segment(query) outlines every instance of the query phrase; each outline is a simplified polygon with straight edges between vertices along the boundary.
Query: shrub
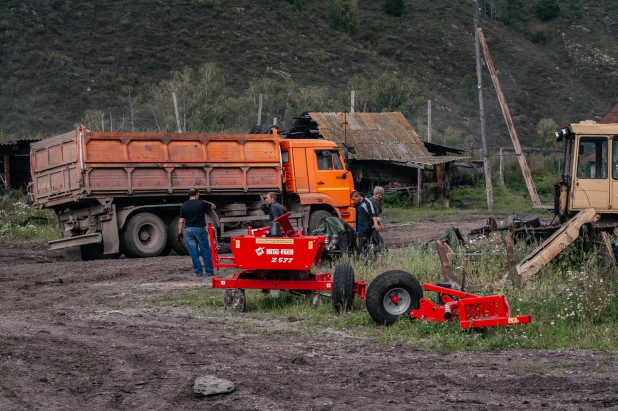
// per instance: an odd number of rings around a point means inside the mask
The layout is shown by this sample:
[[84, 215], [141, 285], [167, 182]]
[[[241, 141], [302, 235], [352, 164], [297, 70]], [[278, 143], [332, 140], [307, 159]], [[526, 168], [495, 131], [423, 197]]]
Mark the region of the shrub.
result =
[[400, 16], [403, 14], [404, 10], [404, 4], [403, 0], [384, 0], [384, 5], [383, 5], [385, 13], [395, 16]]
[[536, 7], [535, 11], [538, 18], [544, 21], [552, 19], [559, 16], [560, 12], [560, 7], [556, 0], [537, 0]]

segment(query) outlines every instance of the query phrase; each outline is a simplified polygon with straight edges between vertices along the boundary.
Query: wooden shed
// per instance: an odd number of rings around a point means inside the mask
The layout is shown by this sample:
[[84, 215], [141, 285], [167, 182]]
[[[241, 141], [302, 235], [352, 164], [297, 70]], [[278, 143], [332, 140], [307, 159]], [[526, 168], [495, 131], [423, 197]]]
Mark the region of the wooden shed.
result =
[[[468, 158], [459, 150], [433, 144], [431, 152], [421, 140], [411, 125], [400, 112], [378, 113], [331, 113], [308, 112], [296, 119], [287, 133], [287, 138], [323, 138], [336, 142], [339, 147], [354, 147], [355, 154], [348, 153], [349, 167], [354, 176], [356, 189], [369, 194], [376, 185], [384, 186], [386, 190], [415, 190], [420, 201], [423, 188], [434, 187], [438, 195], [446, 199], [448, 205], [449, 177], [448, 168], [450, 163]], [[426, 171], [431, 171], [433, 176], [431, 183], [426, 181]], [[435, 152], [455, 154], [453, 155], [434, 155]]]
[[0, 143], [0, 187], [7, 189], [11, 188], [16, 189], [25, 188], [31, 180], [30, 163], [30, 145], [32, 142], [39, 141], [39, 139], [32, 139], [28, 140], [11, 140]]

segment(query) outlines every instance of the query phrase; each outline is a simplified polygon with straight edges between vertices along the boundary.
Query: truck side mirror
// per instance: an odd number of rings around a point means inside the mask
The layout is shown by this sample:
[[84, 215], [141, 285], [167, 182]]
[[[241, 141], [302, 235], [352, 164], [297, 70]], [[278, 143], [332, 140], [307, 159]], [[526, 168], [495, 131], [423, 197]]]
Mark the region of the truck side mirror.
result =
[[348, 152], [352, 154], [356, 154], [356, 152], [355, 147], [354, 147], [350, 145], [346, 145], [346, 148]]

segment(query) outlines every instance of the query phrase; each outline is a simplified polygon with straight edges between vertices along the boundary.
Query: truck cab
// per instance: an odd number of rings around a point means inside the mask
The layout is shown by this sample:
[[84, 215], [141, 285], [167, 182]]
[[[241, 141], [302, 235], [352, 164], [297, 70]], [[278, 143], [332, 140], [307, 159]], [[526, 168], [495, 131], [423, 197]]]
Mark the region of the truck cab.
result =
[[[351, 225], [355, 225], [355, 211], [350, 199], [350, 194], [354, 189], [352, 175], [346, 168], [340, 152], [335, 143], [327, 140], [305, 139], [284, 139], [281, 143], [281, 151], [283, 182], [285, 194], [297, 196], [300, 205], [311, 205], [311, 212], [308, 226], [310, 231], [316, 228], [332, 212]], [[320, 209], [325, 212], [319, 213]]]
[[586, 121], [576, 124], [572, 124], [556, 132], [556, 141], [564, 141], [564, 167], [562, 175], [562, 181], [555, 186], [555, 200], [554, 211], [563, 221], [574, 214], [588, 208], [593, 208], [602, 216], [602, 220], [618, 220], [618, 124], [601, 124], [591, 121]]

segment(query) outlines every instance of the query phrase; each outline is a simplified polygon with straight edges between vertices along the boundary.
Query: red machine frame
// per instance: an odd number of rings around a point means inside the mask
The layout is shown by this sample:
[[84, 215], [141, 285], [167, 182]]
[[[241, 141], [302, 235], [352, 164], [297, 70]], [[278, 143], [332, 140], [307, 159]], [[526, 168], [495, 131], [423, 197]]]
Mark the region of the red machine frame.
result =
[[481, 296], [431, 284], [424, 284], [422, 289], [439, 293], [442, 304], [438, 304], [426, 298], [421, 298], [419, 308], [410, 312], [410, 317], [431, 322], [439, 322], [454, 321], [458, 316], [461, 329], [479, 328], [497, 326], [504, 326], [531, 323], [531, 315], [512, 316], [510, 307], [504, 295]]
[[[249, 228], [246, 235], [242, 237], [232, 237], [231, 242], [232, 256], [220, 256], [214, 241], [210, 242], [211, 251], [214, 268], [238, 268], [244, 270], [234, 274], [231, 278], [212, 278], [212, 288], [233, 289], [240, 289], [281, 290], [305, 292], [310, 291], [317, 292], [319, 297], [321, 291], [333, 292], [334, 283], [330, 273], [313, 274], [309, 270], [319, 262], [325, 247], [325, 236], [302, 236], [302, 231], [296, 232], [288, 219], [290, 213], [286, 213], [273, 221], [279, 223], [281, 228], [281, 236], [272, 237], [267, 235], [270, 227], [254, 229]], [[363, 281], [353, 281], [352, 293], [362, 299], [365, 299], [367, 283]], [[215, 238], [214, 227], [209, 223], [208, 230], [211, 239]]]

